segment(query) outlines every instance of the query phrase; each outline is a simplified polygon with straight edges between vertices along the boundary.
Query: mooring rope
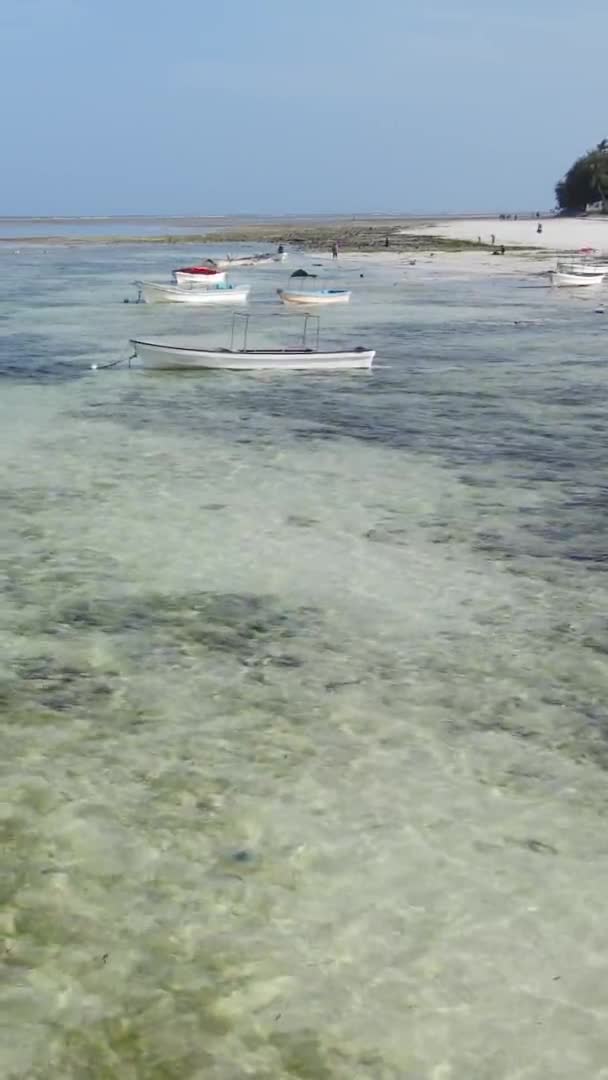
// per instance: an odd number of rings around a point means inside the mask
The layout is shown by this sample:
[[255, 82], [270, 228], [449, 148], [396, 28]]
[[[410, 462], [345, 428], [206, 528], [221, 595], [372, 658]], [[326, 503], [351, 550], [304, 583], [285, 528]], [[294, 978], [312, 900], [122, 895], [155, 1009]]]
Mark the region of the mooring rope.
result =
[[[115, 367], [125, 361], [125, 357], [121, 357], [116, 360], [110, 363], [102, 365], [94, 363], [91, 366], [90, 370], [103, 370]], [[133, 353], [128, 359], [128, 364], [131, 368], [131, 360], [135, 358], [137, 354]]]

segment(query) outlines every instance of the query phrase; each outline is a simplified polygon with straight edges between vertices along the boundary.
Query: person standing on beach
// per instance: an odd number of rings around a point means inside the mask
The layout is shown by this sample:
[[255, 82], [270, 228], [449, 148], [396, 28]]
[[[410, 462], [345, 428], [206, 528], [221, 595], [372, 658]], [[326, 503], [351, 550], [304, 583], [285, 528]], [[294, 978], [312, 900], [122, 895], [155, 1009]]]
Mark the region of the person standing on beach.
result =
[[493, 246], [495, 245], [495, 241], [496, 239], [495, 234], [492, 234], [491, 237], [491, 246]]
[[338, 245], [337, 241], [333, 241], [331, 250], [333, 259], [337, 259], [338, 257]]

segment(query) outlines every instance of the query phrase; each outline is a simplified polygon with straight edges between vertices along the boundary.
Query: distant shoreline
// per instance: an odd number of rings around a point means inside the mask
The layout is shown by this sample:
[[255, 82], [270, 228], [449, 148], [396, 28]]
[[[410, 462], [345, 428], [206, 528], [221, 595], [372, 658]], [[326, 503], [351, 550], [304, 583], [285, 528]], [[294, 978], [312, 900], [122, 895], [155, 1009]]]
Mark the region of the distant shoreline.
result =
[[275, 219], [231, 221], [221, 228], [217, 221], [212, 231], [188, 232], [167, 231], [156, 234], [106, 235], [45, 235], [0, 237], [0, 247], [36, 246], [131, 245], [184, 245], [253, 243], [272, 248], [282, 242], [286, 246], [303, 250], [328, 250], [335, 241], [345, 251], [373, 251], [384, 250], [388, 236], [390, 250], [404, 252], [429, 249], [466, 250], [479, 245], [468, 240], [444, 238], [427, 234], [426, 229], [438, 228], [440, 218], [382, 217], [353, 218], [344, 216], [324, 219], [314, 218], [279, 218]]
[[[159, 245], [171, 246], [255, 244], [267, 249], [282, 244], [295, 250], [314, 251], [330, 250], [334, 242], [341, 250], [355, 252], [481, 251], [503, 246], [509, 251], [537, 253], [541, 251], [574, 251], [585, 246], [596, 248], [608, 247], [608, 218], [600, 216], [574, 218], [522, 216], [506, 219], [473, 216], [449, 217], [376, 216], [356, 217], [351, 216], [323, 218], [209, 219], [175, 219], [172, 223], [187, 227], [186, 222], [203, 221], [208, 226], [213, 219], [213, 229], [197, 232], [161, 231], [157, 234], [109, 234], [14, 235], [0, 238], [0, 249], [30, 246], [57, 247]], [[55, 224], [69, 220], [82, 224], [107, 220], [109, 225], [120, 219], [55, 219], [45, 219]], [[121, 221], [134, 224], [145, 221], [147, 226], [158, 219], [128, 218]], [[32, 224], [43, 219], [26, 219]], [[159, 225], [168, 220], [159, 218]]]

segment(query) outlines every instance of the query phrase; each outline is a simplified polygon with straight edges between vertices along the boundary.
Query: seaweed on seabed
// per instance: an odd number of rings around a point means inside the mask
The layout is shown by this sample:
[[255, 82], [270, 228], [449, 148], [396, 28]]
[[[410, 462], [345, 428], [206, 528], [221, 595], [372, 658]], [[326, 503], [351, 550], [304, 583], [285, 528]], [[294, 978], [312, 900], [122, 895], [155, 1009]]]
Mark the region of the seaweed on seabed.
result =
[[13, 661], [13, 676], [0, 681], [0, 703], [3, 709], [6, 724], [32, 726], [38, 726], [56, 714], [77, 708], [90, 709], [97, 706], [112, 698], [114, 680], [118, 673], [112, 669], [100, 670], [83, 663], [69, 664], [45, 654]]
[[48, 616], [41, 630], [47, 634], [82, 634], [88, 631], [101, 631], [113, 635], [129, 635], [141, 631], [148, 631], [186, 645], [200, 645], [211, 651], [231, 653], [245, 659], [252, 657], [270, 642], [279, 643], [296, 636], [297, 632], [310, 624], [312, 612], [310, 608], [280, 609], [272, 598], [261, 595], [203, 592], [183, 595], [145, 594], [141, 596], [94, 600], [84, 599], [62, 606]]

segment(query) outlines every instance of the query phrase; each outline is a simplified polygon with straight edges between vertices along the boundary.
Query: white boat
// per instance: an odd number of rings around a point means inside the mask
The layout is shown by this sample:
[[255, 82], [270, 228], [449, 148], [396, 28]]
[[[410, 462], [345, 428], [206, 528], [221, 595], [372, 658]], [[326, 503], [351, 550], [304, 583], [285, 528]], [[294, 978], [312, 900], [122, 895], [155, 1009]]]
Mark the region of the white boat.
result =
[[[131, 339], [134, 355], [139, 358], [145, 368], [164, 370], [204, 370], [209, 369], [232, 370], [270, 370], [337, 371], [355, 369], [370, 369], [376, 352], [362, 347], [337, 350], [319, 348], [319, 316], [305, 315], [302, 342], [297, 347], [252, 349], [247, 347], [249, 316], [236, 314], [233, 316], [230, 348], [205, 348], [193, 339]], [[316, 347], [307, 347], [307, 327], [310, 319], [316, 319]], [[238, 319], [243, 320], [244, 329], [242, 347], [235, 348], [235, 329]]]
[[178, 284], [187, 285], [198, 288], [206, 288], [218, 285], [226, 281], [226, 272], [204, 265], [197, 266], [185, 267], [173, 271], [173, 279]]
[[147, 303], [177, 302], [198, 305], [230, 304], [235, 305], [247, 303], [250, 287], [237, 287], [230, 285], [211, 285], [203, 288], [178, 285], [169, 285], [153, 282], [139, 281], [135, 283], [139, 290], [139, 299], [143, 299]]
[[210, 369], [239, 370], [285, 370], [332, 371], [371, 368], [375, 354], [375, 350], [367, 350], [361, 347], [349, 350], [319, 350], [311, 348], [277, 349], [203, 349], [194, 342], [156, 339], [131, 339], [135, 354], [146, 368], [167, 370]]
[[290, 275], [289, 282], [298, 281], [299, 285], [277, 290], [281, 302], [302, 305], [307, 307], [323, 305], [350, 303], [351, 291], [346, 289], [330, 288], [309, 288], [304, 284], [310, 279], [316, 279], [317, 275], [303, 269], [298, 269]]
[[550, 272], [551, 283], [556, 286], [572, 286], [577, 287], [599, 285], [603, 282], [605, 275], [603, 271], [591, 273], [568, 272], [560, 270]]
[[278, 289], [277, 292], [280, 298], [281, 302], [310, 306], [325, 305], [350, 302], [351, 294], [351, 290], [333, 289], [311, 290], [294, 290]]
[[568, 261], [562, 260], [557, 262], [557, 272], [587, 276], [593, 276], [601, 273], [605, 275], [608, 273], [608, 263], [601, 260], [587, 260], [583, 261], [579, 260], [572, 260]]
[[213, 264], [220, 270], [225, 270], [255, 267], [260, 265], [284, 262], [287, 258], [287, 252], [279, 252], [277, 253], [265, 253], [248, 256], [236, 257], [228, 256], [224, 259], [213, 260]]

